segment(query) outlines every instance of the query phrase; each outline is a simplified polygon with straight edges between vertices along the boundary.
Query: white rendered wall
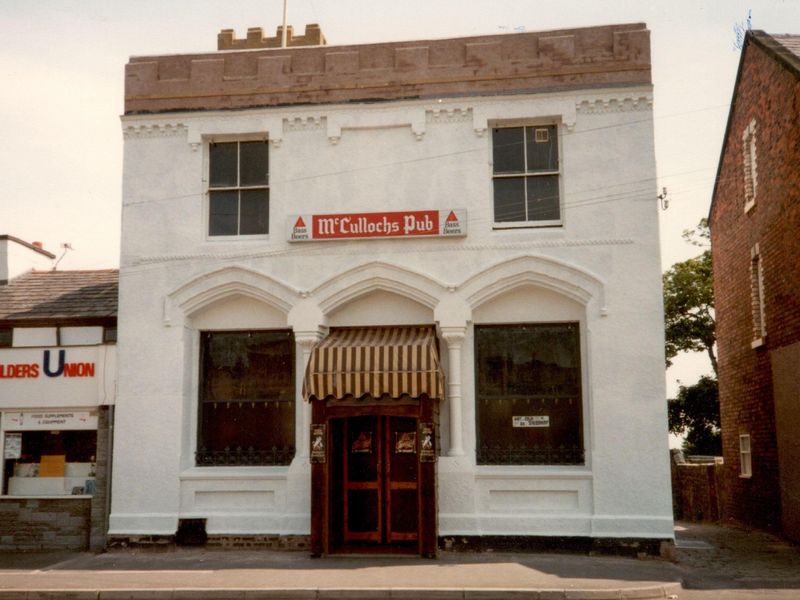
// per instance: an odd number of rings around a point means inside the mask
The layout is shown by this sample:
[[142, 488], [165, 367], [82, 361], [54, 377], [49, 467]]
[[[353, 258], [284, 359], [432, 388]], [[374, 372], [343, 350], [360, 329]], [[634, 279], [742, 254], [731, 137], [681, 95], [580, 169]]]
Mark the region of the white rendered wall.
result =
[[[309, 469], [305, 441], [308, 412], [300, 397], [303, 360], [314, 341], [331, 326], [437, 323], [443, 364], [449, 376], [452, 355], [460, 368], [460, 411], [451, 412], [449, 399], [441, 407], [442, 456], [439, 461], [439, 533], [673, 537], [663, 377], [663, 333], [650, 87], [530, 96], [513, 96], [124, 117], [125, 144], [119, 341], [120, 375], [111, 534], [174, 533], [179, 517], [207, 517], [211, 533], [308, 533]], [[586, 464], [579, 467], [476, 467], [472, 323], [578, 320], [581, 325]], [[292, 327], [297, 341], [297, 457], [290, 467], [194, 468], [199, 330]], [[563, 227], [498, 229], [492, 227], [491, 124], [516, 119], [559, 123]], [[206, 237], [207, 142], [253, 134], [270, 138], [270, 235], [222, 242]], [[467, 238], [344, 241], [290, 244], [285, 235], [287, 214], [467, 208]], [[456, 428], [463, 448], [450, 446]]]

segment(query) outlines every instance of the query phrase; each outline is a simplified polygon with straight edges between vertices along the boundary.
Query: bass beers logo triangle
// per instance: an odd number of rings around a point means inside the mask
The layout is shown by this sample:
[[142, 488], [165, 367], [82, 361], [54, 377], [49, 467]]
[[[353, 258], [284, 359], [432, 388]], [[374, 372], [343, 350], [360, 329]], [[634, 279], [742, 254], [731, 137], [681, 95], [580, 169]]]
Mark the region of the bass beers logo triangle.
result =
[[290, 233], [289, 241], [298, 241], [311, 240], [310, 235], [308, 229], [302, 216], [298, 216]]
[[445, 210], [425, 210], [365, 213], [316, 214], [291, 215], [287, 220], [288, 228], [287, 239], [291, 242], [333, 240], [341, 239], [427, 237], [462, 237], [466, 235], [467, 209], [447, 209]]

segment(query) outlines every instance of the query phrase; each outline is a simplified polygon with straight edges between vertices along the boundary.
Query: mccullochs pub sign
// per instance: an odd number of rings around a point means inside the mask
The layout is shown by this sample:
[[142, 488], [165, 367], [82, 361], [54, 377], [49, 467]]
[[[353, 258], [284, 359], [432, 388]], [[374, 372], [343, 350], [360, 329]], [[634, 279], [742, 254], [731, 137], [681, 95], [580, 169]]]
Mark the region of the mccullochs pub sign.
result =
[[293, 242], [367, 238], [442, 237], [462, 237], [466, 235], [466, 209], [448, 209], [444, 210], [427, 210], [392, 212], [337, 214], [313, 214], [293, 215], [288, 218], [288, 241]]

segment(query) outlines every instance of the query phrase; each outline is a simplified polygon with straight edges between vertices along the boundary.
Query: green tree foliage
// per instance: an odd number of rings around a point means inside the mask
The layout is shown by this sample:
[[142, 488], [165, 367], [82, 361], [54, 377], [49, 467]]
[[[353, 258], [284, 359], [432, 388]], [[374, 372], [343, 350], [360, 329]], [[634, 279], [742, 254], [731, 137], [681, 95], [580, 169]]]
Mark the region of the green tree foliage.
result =
[[671, 433], [680, 435], [685, 434], [684, 451], [689, 454], [712, 455], [716, 456], [721, 455], [720, 419], [717, 380], [709, 376], [702, 376], [698, 382], [691, 386], [680, 386], [677, 397], [668, 401], [669, 428]]
[[705, 249], [699, 256], [674, 264], [663, 276], [666, 366], [671, 366], [671, 360], [681, 352], [705, 352], [708, 356], [715, 376], [703, 376], [696, 384], [689, 386], [680, 385], [677, 398], [668, 400], [669, 432], [685, 436], [684, 449], [689, 454], [721, 455], [720, 420], [718, 394], [715, 326], [711, 252], [709, 248], [710, 234], [707, 222], [704, 218], [695, 229], [684, 232], [683, 236], [689, 243]]
[[[674, 264], [663, 276], [666, 365], [671, 366], [671, 360], [680, 352], [707, 352], [713, 371], [717, 375], [717, 362], [715, 352], [715, 330], [711, 254], [710, 249], [706, 249], [699, 256]], [[707, 222], [704, 218], [696, 229], [684, 232], [684, 238], [695, 245], [705, 246], [709, 237]]]

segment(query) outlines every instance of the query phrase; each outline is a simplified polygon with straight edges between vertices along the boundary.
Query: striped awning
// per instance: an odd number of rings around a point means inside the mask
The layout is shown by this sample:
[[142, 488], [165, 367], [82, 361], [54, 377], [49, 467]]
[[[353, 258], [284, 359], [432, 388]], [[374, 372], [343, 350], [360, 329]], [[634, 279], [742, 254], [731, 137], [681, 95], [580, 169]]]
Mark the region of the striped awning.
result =
[[303, 395], [307, 400], [333, 398], [339, 399], [349, 395], [358, 398], [368, 395], [377, 398], [387, 395], [395, 399], [405, 395], [415, 398], [424, 395], [438, 399], [444, 399], [444, 379], [439, 360], [434, 327], [384, 327], [334, 330], [313, 348], [307, 367], [303, 385]]

